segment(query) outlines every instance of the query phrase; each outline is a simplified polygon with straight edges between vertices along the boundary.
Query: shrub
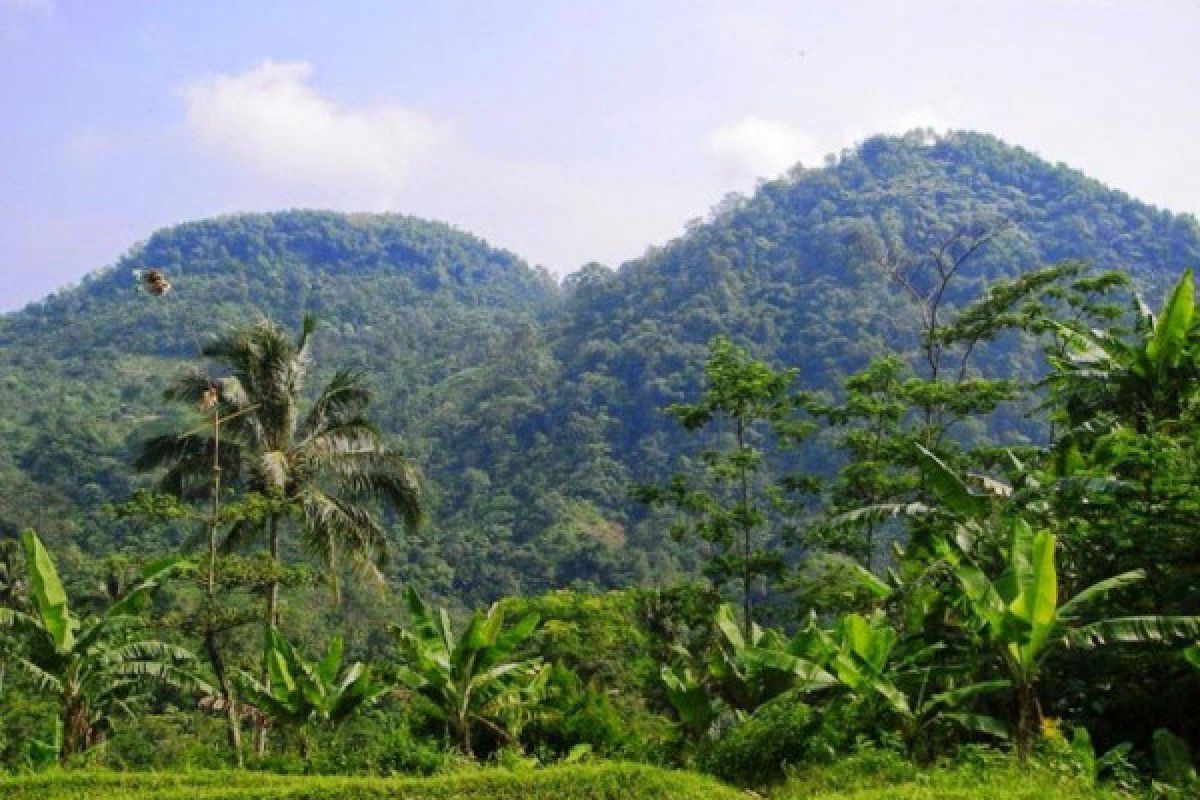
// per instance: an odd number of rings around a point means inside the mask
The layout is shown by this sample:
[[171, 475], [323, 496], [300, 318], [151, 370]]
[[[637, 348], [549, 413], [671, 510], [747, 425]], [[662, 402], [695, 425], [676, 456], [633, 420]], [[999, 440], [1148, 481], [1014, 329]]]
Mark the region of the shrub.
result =
[[702, 768], [724, 780], [743, 785], [759, 785], [780, 780], [784, 777], [786, 766], [804, 762], [810, 752], [810, 745], [821, 723], [812, 708], [796, 699], [794, 694], [788, 693], [768, 702], [725, 732], [701, 758]]
[[546, 763], [564, 757], [577, 745], [589, 745], [596, 754], [604, 757], [655, 764], [665, 764], [670, 758], [670, 750], [675, 738], [674, 726], [665, 716], [647, 710], [640, 698], [614, 694], [595, 684], [583, 684], [572, 671], [564, 667], [555, 667], [551, 675], [551, 689], [546, 709], [526, 730], [525, 739], [529, 749]]
[[233, 760], [225, 739], [224, 720], [192, 713], [146, 714], [118, 724], [103, 746], [89, 756], [89, 761], [120, 769], [216, 769], [230, 766]]

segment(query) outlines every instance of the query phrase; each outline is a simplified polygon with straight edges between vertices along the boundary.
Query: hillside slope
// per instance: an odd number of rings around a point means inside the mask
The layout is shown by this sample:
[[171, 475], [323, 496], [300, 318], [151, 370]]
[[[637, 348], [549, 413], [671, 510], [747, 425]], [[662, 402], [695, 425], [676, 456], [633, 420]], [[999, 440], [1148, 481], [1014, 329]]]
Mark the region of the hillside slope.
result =
[[[126, 466], [137, 440], [173, 421], [158, 397], [163, 383], [213, 332], [264, 312], [293, 326], [306, 311], [320, 316], [316, 364], [362, 367], [377, 385], [380, 421], [403, 439], [428, 476], [435, 510], [427, 535], [402, 546], [395, 573], [467, 602], [564, 585], [601, 586], [664, 580], [689, 567], [687, 560], [627, 499], [629, 481], [663, 475], [686, 446], [660, 409], [694, 389], [709, 337], [725, 331], [776, 363], [798, 366], [805, 384], [827, 388], [887, 346], [913, 345], [912, 308], [881, 271], [877, 253], [917, 253], [950, 230], [1003, 224], [1006, 231], [969, 262], [968, 287], [1070, 257], [1125, 271], [1152, 293], [1185, 266], [1200, 264], [1200, 229], [1193, 218], [1157, 210], [1075, 172], [981, 134], [914, 135], [871, 139], [825, 168], [800, 170], [722, 207], [681, 237], [614, 271], [594, 264], [569, 277], [562, 289], [515, 257], [442, 225], [401, 217], [299, 212], [227, 217], [161, 231], [112, 268], [21, 312], [0, 318], [0, 439], [0, 533], [33, 521], [58, 545], [71, 541], [86, 551], [151, 548], [160, 534], [117, 524], [94, 513], [103, 502], [123, 497], [137, 484]], [[983, 368], [1030, 374], [1029, 347], [1012, 340], [982, 355]], [[176, 291], [161, 300], [133, 292], [131, 270], [150, 265], [167, 269]]]

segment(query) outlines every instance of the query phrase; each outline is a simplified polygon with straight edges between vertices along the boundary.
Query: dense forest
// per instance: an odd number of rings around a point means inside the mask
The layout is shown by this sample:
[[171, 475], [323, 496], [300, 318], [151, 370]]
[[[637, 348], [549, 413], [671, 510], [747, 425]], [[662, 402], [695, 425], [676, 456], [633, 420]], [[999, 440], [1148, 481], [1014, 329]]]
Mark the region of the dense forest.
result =
[[[901, 774], [938, 762], [948, 789], [993, 773], [1042, 797], [1044, 777], [1069, 797], [1150, 792], [1183, 797], [1197, 785], [1189, 751], [1200, 746], [1200, 614], [1196, 416], [1200, 399], [1200, 323], [1190, 267], [1200, 264], [1200, 227], [986, 135], [881, 137], [724, 202], [677, 239], [615, 269], [591, 263], [563, 281], [453, 227], [407, 217], [299, 211], [226, 217], [161, 230], [106, 270], [0, 321], [0, 746], [0, 765], [143, 767], [255, 765], [275, 772], [430, 774], [486, 759], [511, 766], [612, 759], [704, 771], [728, 783], [804, 794], [851, 762], [861, 774]], [[715, 782], [688, 796], [722, 796]], [[804, 764], [832, 771], [796, 777]], [[36, 782], [11, 787], [37, 797]]]
[[[988, 282], [1073, 258], [1125, 273], [1153, 300], [1183, 265], [1200, 262], [1200, 233], [1194, 220], [1155, 210], [1072, 171], [977, 133], [931, 139], [918, 132], [904, 138], [874, 138], [822, 169], [800, 169], [746, 197], [731, 197], [680, 238], [614, 270], [590, 264], [561, 285], [511, 255], [446, 226], [399, 217], [298, 212], [228, 217], [160, 231], [114, 266], [0, 321], [0, 401], [5, 409], [0, 473], [15, 490], [0, 501], [0, 531], [35, 523], [54, 545], [79, 547], [86, 555], [161, 547], [100, 513], [148, 482], [129, 470], [138, 441], [174, 426], [178, 411], [161, 403], [161, 391], [177, 369], [225, 328], [264, 315], [294, 329], [306, 313], [316, 316], [315, 369], [364, 369], [375, 392], [380, 425], [402, 439], [425, 478], [432, 511], [421, 538], [401, 541], [393, 569], [450, 601], [471, 604], [555, 587], [608, 588], [665, 581], [695, 572], [689, 553], [668, 544], [629, 497], [628, 486], [671, 470], [690, 449], [663, 410], [699, 387], [708, 340], [722, 332], [769, 362], [798, 368], [804, 386], [836, 391], [842, 379], [879, 354], [915, 352], [921, 332], [915, 304], [886, 277], [887, 259], [937, 246], [954, 235], [1005, 228], [973, 257], [948, 298], [959, 305], [980, 294]], [[1035, 347], [1013, 335], [981, 347], [980, 370], [1027, 379], [1037, 370]], [[152, 305], [132, 290], [131, 272], [150, 267], [166, 270], [176, 290]], [[1025, 407], [1001, 407], [992, 428], [1034, 435]], [[815, 450], [805, 456], [815, 467], [835, 457]]]

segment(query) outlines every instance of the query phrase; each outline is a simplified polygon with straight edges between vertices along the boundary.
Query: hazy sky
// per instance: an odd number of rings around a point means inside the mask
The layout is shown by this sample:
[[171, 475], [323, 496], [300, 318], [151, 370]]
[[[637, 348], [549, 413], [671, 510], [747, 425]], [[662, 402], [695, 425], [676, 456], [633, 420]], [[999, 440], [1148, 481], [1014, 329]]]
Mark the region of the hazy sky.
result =
[[1150, 202], [1178, 211], [1200, 211], [1200, 0], [1036, 0], [711, 2], [651, 0], [337, 1], [173, 0], [0, 0], [0, 309], [13, 308], [106, 264], [161, 225], [228, 212], [298, 207], [397, 211], [446, 220], [563, 274], [592, 259], [615, 265], [679, 233], [685, 221], [702, 215], [729, 190], [743, 190], [799, 161], [809, 164], [872, 133], [926, 126], [983, 130], [1070, 164]]

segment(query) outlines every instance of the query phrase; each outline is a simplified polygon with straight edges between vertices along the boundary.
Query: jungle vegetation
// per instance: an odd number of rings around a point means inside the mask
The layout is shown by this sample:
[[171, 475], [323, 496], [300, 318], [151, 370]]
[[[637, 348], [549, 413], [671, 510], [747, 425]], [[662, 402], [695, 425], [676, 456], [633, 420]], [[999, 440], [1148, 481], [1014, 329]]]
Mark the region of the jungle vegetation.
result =
[[[984, 135], [871, 139], [822, 167], [729, 199], [684, 236], [616, 270], [590, 265], [559, 285], [515, 257], [441, 224], [312, 212], [227, 217], [159, 232], [114, 268], [0, 321], [0, 766], [110, 789], [113, 797], [155, 791], [131, 770], [234, 770], [360, 776], [447, 774], [426, 784], [431, 797], [554, 791], [561, 781], [597, 781], [579, 796], [671, 795], [672, 772], [708, 797], [740, 784], [781, 798], [858, 787], [856, 797], [912, 784], [947, 792], [982, 791], [1000, 775], [1017, 796], [1187, 795], [1197, 788], [1192, 752], [1200, 745], [1200, 319], [1190, 265], [1200, 263], [1196, 221], [1153, 209]], [[244, 772], [196, 773], [195, 784], [261, 793], [359, 796], [361, 777], [242, 784]], [[472, 782], [479, 763], [512, 769], [482, 790]], [[9, 779], [6, 791], [38, 797], [39, 775]], [[138, 290], [139, 275], [161, 269], [170, 292]]]

